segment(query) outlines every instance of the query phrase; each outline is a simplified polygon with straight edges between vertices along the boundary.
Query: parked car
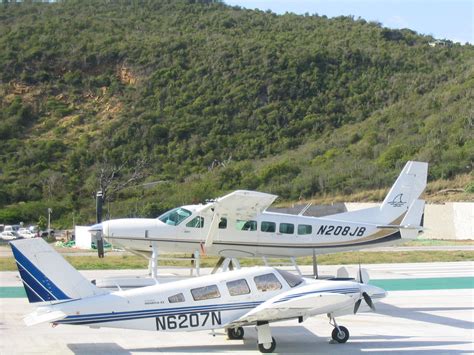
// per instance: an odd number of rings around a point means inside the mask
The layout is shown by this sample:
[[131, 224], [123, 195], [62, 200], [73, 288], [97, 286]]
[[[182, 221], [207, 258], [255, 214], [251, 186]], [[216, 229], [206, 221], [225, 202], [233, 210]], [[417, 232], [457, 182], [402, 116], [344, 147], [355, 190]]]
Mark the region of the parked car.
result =
[[36, 236], [36, 235], [29, 230], [30, 229], [24, 228], [20, 228], [18, 231], [18, 233], [21, 237], [26, 238], [32, 238]]
[[16, 232], [8, 231], [3, 231], [0, 235], [0, 237], [4, 240], [13, 240], [19, 238], [19, 236]]

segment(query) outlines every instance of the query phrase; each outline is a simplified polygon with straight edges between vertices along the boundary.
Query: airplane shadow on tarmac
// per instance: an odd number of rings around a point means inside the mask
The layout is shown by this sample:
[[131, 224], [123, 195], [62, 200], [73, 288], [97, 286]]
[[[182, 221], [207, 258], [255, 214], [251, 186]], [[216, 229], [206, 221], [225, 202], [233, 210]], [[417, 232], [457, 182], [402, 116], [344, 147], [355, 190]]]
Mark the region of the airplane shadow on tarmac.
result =
[[[290, 326], [288, 327], [273, 327], [272, 334], [278, 343], [275, 353], [286, 354], [338, 354], [345, 355], [349, 353], [359, 353], [363, 351], [369, 351], [373, 353], [384, 353], [388, 351], [394, 351], [405, 354], [464, 354], [466, 351], [447, 349], [419, 349], [420, 347], [437, 346], [450, 346], [471, 343], [467, 341], [418, 341], [413, 337], [379, 335], [367, 336], [352, 336], [347, 344], [331, 344], [328, 337], [321, 337], [316, 335], [302, 326]], [[241, 353], [250, 352], [257, 352], [257, 335], [255, 329], [246, 327], [246, 335], [244, 341], [229, 341], [225, 344], [205, 345], [192, 344], [171, 346], [167, 345], [163, 346], [158, 345], [154, 347], [134, 348], [126, 349], [115, 343], [87, 343], [69, 344], [68, 348], [75, 354], [79, 355], [88, 354], [117, 354], [122, 355], [136, 353], [211, 353], [217, 354], [231, 352]], [[223, 336], [221, 332], [217, 335]]]
[[437, 315], [426, 313], [424, 312], [443, 311], [464, 311], [473, 310], [473, 307], [426, 307], [406, 308], [402, 308], [382, 303], [377, 305], [377, 313], [393, 317], [402, 318], [436, 324], [441, 324], [463, 329], [472, 329], [473, 325], [472, 321], [466, 321], [446, 316]]

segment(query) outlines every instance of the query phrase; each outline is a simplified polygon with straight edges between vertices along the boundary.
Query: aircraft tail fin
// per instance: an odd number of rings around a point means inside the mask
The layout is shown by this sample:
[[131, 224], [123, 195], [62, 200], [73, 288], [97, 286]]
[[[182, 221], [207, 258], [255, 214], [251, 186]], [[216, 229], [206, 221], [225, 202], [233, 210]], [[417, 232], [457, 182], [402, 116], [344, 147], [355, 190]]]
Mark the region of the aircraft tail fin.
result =
[[374, 207], [352, 211], [322, 217], [335, 220], [368, 223], [374, 223], [386, 226], [386, 228], [401, 228], [402, 221], [409, 222], [413, 218], [417, 220], [415, 224], [419, 225], [421, 217], [423, 213], [424, 201], [418, 199], [426, 187], [427, 181], [428, 163], [422, 162], [408, 161], [388, 193], [380, 207]]
[[[387, 195], [380, 207], [380, 211], [385, 221], [389, 221], [392, 223], [402, 216], [406, 215], [411, 207], [419, 209], [421, 205], [418, 203], [412, 204], [417, 200], [424, 190], [427, 183], [428, 163], [422, 162], [408, 161]], [[421, 208], [424, 208], [424, 202]], [[412, 214], [415, 212], [412, 209]]]
[[30, 303], [43, 302], [51, 302], [83, 298], [108, 293], [108, 291], [98, 288], [92, 284], [76, 270], [61, 256], [41, 238], [18, 240], [10, 242], [13, 253], [28, 299]]

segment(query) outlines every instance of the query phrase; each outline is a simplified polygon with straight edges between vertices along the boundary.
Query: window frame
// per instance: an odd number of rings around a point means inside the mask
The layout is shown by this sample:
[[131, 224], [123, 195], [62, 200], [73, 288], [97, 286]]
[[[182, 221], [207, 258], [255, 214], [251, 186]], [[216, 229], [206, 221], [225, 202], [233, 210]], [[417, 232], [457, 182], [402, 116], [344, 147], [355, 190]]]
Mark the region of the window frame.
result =
[[[168, 302], [171, 303], [178, 303], [185, 302], [185, 297], [183, 293], [181, 292], [176, 294], [175, 294], [168, 297]], [[174, 301], [170, 300], [174, 297], [177, 297], [180, 299], [176, 301]], [[182, 296], [182, 298], [180, 298], [178, 297], [180, 296]]]
[[[185, 226], [188, 228], [197, 228], [199, 229], [204, 228], [204, 224], [205, 220], [204, 217], [200, 216], [196, 216], [187, 223], [186, 224]], [[199, 225], [197, 226], [195, 222], [194, 224], [196, 225], [189, 225], [192, 223], [196, 220], [197, 218], [199, 221]]]
[[[276, 222], [268, 221], [262, 221], [260, 224], [260, 231], [264, 233], [275, 233], [276, 231]], [[268, 224], [269, 226], [273, 226], [273, 230], [263, 230], [263, 228], [264, 224]]]
[[[207, 300], [221, 298], [221, 294], [219, 288], [216, 284], [210, 284], [212, 285], [208, 285], [201, 287], [195, 288], [190, 290], [192, 296], [194, 301], [205, 301]], [[200, 292], [200, 290], [204, 290], [204, 292], [206, 292], [206, 289], [214, 289], [211, 291], [207, 291], [208, 293], [204, 293], [203, 295], [196, 295], [195, 292]], [[208, 297], [208, 295], [216, 291], [217, 291], [217, 295], [212, 297]]]
[[[282, 284], [277, 276], [273, 273], [267, 273], [265, 274], [257, 275], [253, 278], [256, 288], [259, 292], [270, 292], [280, 290], [283, 288], [283, 284]], [[259, 282], [256, 280], [259, 278], [265, 277], [266, 276], [270, 276], [276, 279], [271, 281], [274, 282], [276, 281], [279, 285], [281, 287], [277, 288], [273, 288], [269, 289], [265, 288], [261, 288], [259, 285]], [[269, 283], [269, 281], [264, 282], [267, 283]]]
[[[297, 234], [300, 235], [311, 235], [312, 233], [312, 225], [306, 224], [298, 224], [297, 229]], [[300, 227], [306, 227], [306, 228], [309, 227], [309, 232], [310, 233], [306, 232], [307, 229], [305, 229], [305, 232], [306, 233], [300, 233]]]
[[[239, 231], [250, 232], [254, 232], [258, 230], [258, 222], [255, 220], [238, 220], [240, 219], [236, 220], [236, 229]], [[250, 227], [250, 229], [244, 229], [244, 228], [248, 223]], [[244, 222], [242, 225], [242, 228], [239, 228], [239, 224], [241, 223]], [[252, 229], [254, 225], [255, 227], [256, 228]]]
[[[234, 296], [232, 297], [239, 296], [249, 294], [251, 293], [250, 287], [246, 279], [244, 278], [240, 279], [239, 279], [226, 282], [226, 286], [230, 296]], [[231, 287], [233, 287], [228, 285], [230, 284], [239, 282], [243, 282], [246, 287], [246, 292], [238, 293], [234, 293], [231, 291]]]
[[[293, 235], [295, 231], [295, 225], [292, 223], [279, 223], [279, 233], [284, 234]], [[282, 227], [283, 225], [290, 226], [292, 226], [292, 232], [290, 232], [282, 231]]]

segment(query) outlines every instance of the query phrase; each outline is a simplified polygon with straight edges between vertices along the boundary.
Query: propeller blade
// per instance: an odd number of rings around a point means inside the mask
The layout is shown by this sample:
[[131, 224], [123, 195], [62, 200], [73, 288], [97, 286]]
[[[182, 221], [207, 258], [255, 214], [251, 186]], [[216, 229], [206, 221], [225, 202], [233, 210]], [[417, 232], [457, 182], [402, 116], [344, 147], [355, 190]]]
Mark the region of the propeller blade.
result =
[[364, 299], [367, 304], [371, 309], [373, 311], [375, 311], [375, 307], [372, 301], [372, 300], [369, 295], [365, 292], [363, 292], [362, 295]]
[[362, 300], [360, 299], [356, 301], [354, 307], [354, 314], [356, 314], [360, 306]]

